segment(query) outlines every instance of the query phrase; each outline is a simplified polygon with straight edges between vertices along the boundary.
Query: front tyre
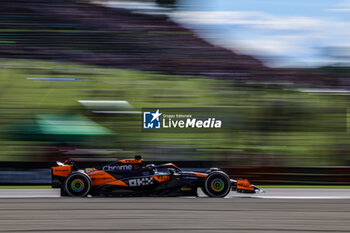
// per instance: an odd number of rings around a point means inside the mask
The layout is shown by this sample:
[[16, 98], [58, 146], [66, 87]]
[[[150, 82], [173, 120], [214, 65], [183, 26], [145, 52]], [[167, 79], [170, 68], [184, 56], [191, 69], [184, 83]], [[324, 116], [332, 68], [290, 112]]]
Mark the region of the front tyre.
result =
[[91, 180], [89, 176], [83, 173], [79, 172], [74, 172], [69, 175], [65, 181], [64, 186], [64, 188], [68, 196], [75, 197], [86, 197], [89, 193], [91, 189], [92, 183], [91, 185]]
[[231, 189], [231, 184], [229, 176], [225, 173], [220, 171], [214, 171], [208, 175], [204, 181], [204, 184], [202, 188], [204, 193], [210, 197], [220, 197], [222, 198], [228, 195]]

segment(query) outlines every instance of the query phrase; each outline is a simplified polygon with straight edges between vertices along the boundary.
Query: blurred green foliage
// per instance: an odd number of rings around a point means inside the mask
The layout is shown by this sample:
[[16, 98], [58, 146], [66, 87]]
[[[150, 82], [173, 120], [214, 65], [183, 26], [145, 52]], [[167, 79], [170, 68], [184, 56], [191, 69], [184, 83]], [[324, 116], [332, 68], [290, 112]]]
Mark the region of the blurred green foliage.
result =
[[[96, 67], [78, 64], [21, 60], [1, 59], [0, 64], [0, 138], [0, 160], [39, 160], [46, 153], [44, 148], [49, 147], [51, 143], [40, 141], [18, 141], [11, 138], [5, 128], [16, 123], [31, 119], [37, 114], [82, 114], [117, 133], [112, 140], [81, 145], [92, 148], [104, 148], [117, 157], [126, 157], [136, 154], [143, 154], [146, 159], [181, 160], [225, 160], [234, 165], [287, 165], [291, 166], [316, 165], [349, 165], [349, 135], [344, 124], [344, 129], [336, 131], [322, 130], [323, 126], [335, 122], [340, 122], [345, 113], [330, 113], [317, 121], [313, 126], [316, 130], [305, 131], [301, 130], [288, 130], [295, 124], [305, 128], [314, 121], [308, 119], [303, 127], [303, 118], [292, 118], [293, 113], [298, 115], [298, 107], [303, 115], [307, 108], [312, 112], [304, 117], [319, 115], [313, 112], [316, 107], [323, 108], [335, 107], [346, 110], [348, 101], [347, 95], [320, 95], [296, 90], [294, 86], [278, 87], [239, 84], [226, 80], [216, 80], [201, 76], [178, 76], [128, 70]], [[141, 116], [137, 114], [93, 114], [83, 107], [77, 100], [127, 100], [138, 112], [143, 108], [202, 107], [218, 107], [236, 110], [247, 123], [235, 128], [227, 128], [221, 131], [206, 133], [190, 132], [182, 133], [160, 132], [141, 132]], [[75, 78], [75, 81], [48, 81], [33, 79], [38, 77], [58, 77]], [[272, 130], [268, 127], [287, 120], [293, 123], [286, 127], [281, 124], [281, 130]], [[322, 126], [322, 119], [326, 120]]]

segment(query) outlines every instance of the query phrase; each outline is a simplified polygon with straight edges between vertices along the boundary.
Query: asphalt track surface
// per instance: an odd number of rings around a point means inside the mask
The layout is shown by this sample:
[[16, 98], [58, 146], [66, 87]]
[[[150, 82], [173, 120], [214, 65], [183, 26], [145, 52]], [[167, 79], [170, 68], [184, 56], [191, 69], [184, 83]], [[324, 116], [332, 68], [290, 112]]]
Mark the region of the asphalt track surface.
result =
[[[0, 190], [0, 228], [0, 232], [134, 232], [221, 232], [300, 232], [350, 232], [350, 189], [335, 189], [331, 190], [319, 189], [268, 189], [266, 193], [253, 196], [232, 194], [227, 198], [222, 199], [210, 198], [82, 198], [57, 197], [59, 192], [53, 189], [21, 190]], [[28, 198], [21, 198], [25, 193]]]

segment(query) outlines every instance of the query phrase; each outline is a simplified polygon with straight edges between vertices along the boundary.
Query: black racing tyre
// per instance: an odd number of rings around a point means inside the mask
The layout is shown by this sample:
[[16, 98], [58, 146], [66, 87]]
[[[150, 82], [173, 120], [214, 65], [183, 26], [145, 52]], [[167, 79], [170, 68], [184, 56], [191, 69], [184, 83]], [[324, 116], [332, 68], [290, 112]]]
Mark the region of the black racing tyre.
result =
[[89, 193], [91, 189], [92, 183], [91, 185], [91, 180], [89, 176], [83, 173], [79, 172], [72, 172], [66, 179], [64, 185], [65, 192], [69, 195], [67, 196], [76, 197], [86, 197]]
[[204, 184], [202, 189], [204, 193], [210, 197], [224, 197], [228, 195], [228, 194], [231, 190], [231, 182], [229, 177], [226, 173], [219, 171], [214, 171], [207, 176], [204, 181]]
[[69, 196], [66, 191], [63, 185], [60, 189], [60, 196]]
[[202, 188], [203, 193], [208, 196], [210, 196], [208, 192], [205, 190], [204, 185]]

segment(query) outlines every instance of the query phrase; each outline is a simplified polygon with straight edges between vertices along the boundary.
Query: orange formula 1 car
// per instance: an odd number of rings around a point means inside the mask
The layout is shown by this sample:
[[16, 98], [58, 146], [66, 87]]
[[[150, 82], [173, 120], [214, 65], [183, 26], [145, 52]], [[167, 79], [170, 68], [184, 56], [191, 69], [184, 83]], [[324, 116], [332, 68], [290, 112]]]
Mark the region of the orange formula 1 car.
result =
[[228, 175], [216, 168], [212, 168], [204, 173], [189, 171], [183, 171], [175, 165], [171, 163], [157, 165], [151, 164], [145, 165], [141, 157], [136, 155], [134, 159], [119, 160], [113, 163], [104, 166], [100, 168], [86, 168], [83, 170], [78, 169], [76, 165], [72, 162], [68, 162], [63, 163], [57, 162], [58, 166], [52, 167], [52, 188], [61, 188], [61, 196], [84, 197], [88, 195], [97, 196], [198, 196], [197, 189], [201, 188], [204, 193], [210, 197], [224, 197], [228, 195], [231, 190], [244, 193], [250, 193], [261, 192], [261, 190], [253, 185], [247, 180], [236, 180], [230, 179]]

